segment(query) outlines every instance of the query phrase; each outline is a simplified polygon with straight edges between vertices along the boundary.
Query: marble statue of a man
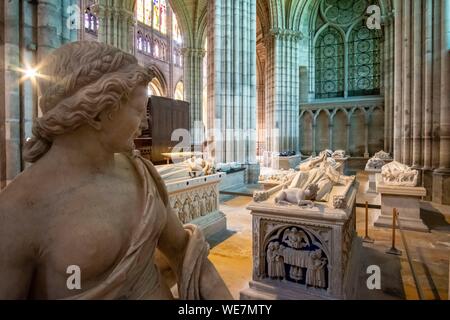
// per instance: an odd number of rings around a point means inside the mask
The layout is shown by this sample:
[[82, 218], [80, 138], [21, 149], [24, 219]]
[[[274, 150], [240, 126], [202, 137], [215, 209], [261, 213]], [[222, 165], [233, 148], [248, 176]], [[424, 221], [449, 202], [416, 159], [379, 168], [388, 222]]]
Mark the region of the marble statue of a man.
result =
[[[173, 295], [165, 279], [161, 274], [157, 257], [161, 257], [169, 266], [175, 276], [179, 299], [227, 299], [231, 296], [223, 281], [207, 257], [209, 248], [201, 232], [193, 225], [182, 225], [170, 207], [164, 183], [152, 164], [135, 153], [133, 140], [146, 125], [147, 84], [150, 79], [146, 69], [138, 65], [135, 57], [103, 43], [82, 41], [65, 45], [46, 57], [41, 66], [39, 80], [41, 117], [37, 118], [33, 127], [33, 137], [27, 141], [24, 150], [24, 159], [33, 164], [16, 178], [0, 195], [0, 299], [172, 299]], [[68, 286], [68, 270], [79, 270], [79, 287]]]
[[300, 166], [300, 170], [296, 175], [290, 184], [289, 189], [297, 188], [304, 189], [313, 184], [316, 185], [318, 189], [315, 196], [315, 200], [320, 201], [328, 201], [329, 195], [334, 185], [341, 183], [344, 185], [353, 181], [353, 177], [348, 177], [340, 174], [328, 160], [330, 158], [324, 151], [320, 156], [320, 157], [311, 161], [304, 166]]

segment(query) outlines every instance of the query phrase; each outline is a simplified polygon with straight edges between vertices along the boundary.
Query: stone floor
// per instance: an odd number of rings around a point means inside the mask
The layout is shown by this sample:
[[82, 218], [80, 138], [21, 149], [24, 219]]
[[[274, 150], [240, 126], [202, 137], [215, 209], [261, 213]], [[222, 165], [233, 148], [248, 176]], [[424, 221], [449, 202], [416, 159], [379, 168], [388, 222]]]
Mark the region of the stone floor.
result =
[[[372, 244], [363, 244], [359, 257], [353, 257], [352, 262], [359, 264], [359, 277], [357, 293], [357, 299], [419, 299], [418, 289], [423, 299], [448, 299], [449, 276], [450, 238], [450, 207], [422, 202], [422, 218], [431, 230], [430, 234], [411, 231], [404, 232], [413, 268], [419, 285], [416, 290], [414, 277], [409, 264], [401, 236], [398, 231], [396, 237], [396, 247], [402, 251], [402, 256], [389, 255], [384, 252], [391, 247], [392, 231], [388, 229], [374, 227], [373, 222], [379, 213], [380, 209], [369, 209], [369, 236], [376, 241]], [[227, 215], [228, 230], [209, 239], [211, 246], [210, 258], [227, 284], [235, 298], [239, 299], [239, 292], [247, 287], [252, 274], [252, 236], [251, 216], [246, 208], [252, 198], [243, 196], [221, 195], [220, 209]], [[366, 284], [367, 276], [366, 271], [369, 265], [378, 265], [381, 270], [381, 290], [368, 290]], [[367, 177], [363, 172], [356, 176], [360, 184], [360, 189], [357, 196], [357, 203], [364, 203], [366, 200], [377, 206], [377, 197], [367, 197], [364, 192], [367, 182]], [[357, 228], [358, 236], [364, 237], [365, 208], [357, 207]]]

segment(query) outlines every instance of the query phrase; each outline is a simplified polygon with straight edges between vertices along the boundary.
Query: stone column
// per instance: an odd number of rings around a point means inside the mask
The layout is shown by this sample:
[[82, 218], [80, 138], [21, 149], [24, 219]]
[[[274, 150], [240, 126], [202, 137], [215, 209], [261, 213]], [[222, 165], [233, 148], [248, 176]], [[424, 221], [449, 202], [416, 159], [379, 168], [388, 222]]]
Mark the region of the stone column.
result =
[[439, 171], [444, 172], [450, 172], [450, 82], [450, 35], [450, 0], [441, 0], [442, 5], [441, 12], [441, 50], [439, 54], [441, 55], [441, 109], [440, 120], [441, 118], [440, 127], [440, 162]]
[[[6, 93], [4, 89], [5, 87], [5, 44], [5, 21], [6, 15], [1, 13], [0, 18], [0, 80], [0, 190], [6, 186], [6, 151], [5, 120], [5, 101], [6, 103], [5, 96]], [[6, 12], [6, 6], [4, 1], [0, 3], [0, 12]]]
[[440, 22], [441, 32], [441, 49], [438, 53], [441, 57], [440, 102], [440, 148], [439, 167], [435, 172], [433, 184], [433, 201], [444, 204], [450, 204], [450, 117], [450, 69], [450, 12], [450, 0], [441, 0], [441, 18]]
[[[260, 154], [258, 155], [263, 156], [262, 150], [267, 151], [266, 138], [266, 123], [265, 118], [266, 120], [265, 99], [265, 85], [261, 80], [257, 87], [258, 102], [257, 105], [258, 137], [257, 146], [258, 146]], [[262, 73], [259, 77], [263, 77]]]
[[346, 130], [346, 155], [351, 156], [350, 147], [350, 139], [351, 125], [349, 119], [347, 119]]
[[402, 106], [403, 102], [402, 95], [402, 68], [403, 36], [402, 29], [403, 31], [402, 16], [402, 0], [394, 0], [395, 16], [395, 28], [396, 32], [394, 32], [395, 44], [394, 67], [395, 68], [394, 75], [395, 88], [394, 101], [394, 114], [395, 124], [393, 129], [394, 135], [394, 141], [393, 156], [395, 160], [401, 162], [402, 160], [402, 127], [403, 123], [402, 118]]
[[4, 60], [4, 70], [2, 67], [2, 78], [0, 80], [3, 99], [0, 103], [0, 108], [4, 108], [2, 112], [4, 123], [0, 123], [0, 128], [2, 128], [2, 135], [0, 145], [4, 152], [0, 153], [1, 174], [2, 174], [0, 183], [2, 188], [7, 185], [21, 170], [20, 136], [21, 136], [20, 120], [21, 116], [20, 112], [19, 83], [20, 75], [17, 69], [20, 65], [19, 58], [19, 34], [20, 30], [19, 23], [19, 1], [5, 1], [2, 5], [4, 10], [4, 43], [1, 48]]
[[432, 112], [432, 165], [433, 169], [439, 168], [440, 164], [440, 125], [441, 97], [440, 93], [441, 81], [441, 56], [439, 53], [441, 50], [441, 30], [440, 23], [442, 14], [440, 1], [433, 0], [433, 49], [433, 75], [432, 98], [432, 103], [433, 107]]
[[317, 155], [316, 148], [316, 134], [317, 126], [315, 118], [313, 121], [312, 132], [312, 156], [316, 156]]
[[107, 30], [109, 13], [108, 12], [109, 9], [105, 6], [100, 4], [98, 6], [98, 10], [99, 28], [97, 32], [98, 42], [108, 43]]
[[203, 97], [203, 59], [206, 51], [202, 48], [183, 48], [182, 51], [183, 57], [185, 98], [190, 104], [190, 122], [192, 139], [191, 143], [197, 146], [202, 143], [202, 134], [198, 131], [203, 129], [202, 122], [202, 117], [203, 111], [202, 107]]
[[60, 35], [56, 32], [62, 28], [61, 24], [61, 20], [60, 12], [59, 8], [61, 5], [60, 1], [56, 0], [44, 0], [38, 2], [37, 29], [37, 36], [38, 40], [37, 47], [37, 60], [40, 61], [52, 51], [57, 48], [61, 45]]
[[422, 0], [412, 2], [412, 15], [413, 19], [412, 23], [413, 27], [412, 40], [413, 45], [412, 52], [412, 75], [413, 73], [412, 86], [413, 90], [412, 95], [412, 117], [413, 115], [412, 124], [412, 164], [414, 169], [422, 169], [422, 152], [423, 154], [422, 145], [422, 83], [423, 84], [422, 73]]
[[369, 135], [369, 127], [370, 115], [368, 114], [369, 110], [367, 110], [365, 116], [365, 145], [364, 158], [369, 158], [369, 151], [368, 147]]
[[329, 118], [329, 127], [328, 125], [329, 133], [329, 147], [327, 147], [331, 150], [333, 150], [333, 125], [332, 121], [334, 120], [330, 117]]
[[412, 4], [410, 0], [403, 0], [403, 55], [402, 59], [403, 65], [402, 86], [403, 90], [402, 134], [402, 162], [405, 164], [410, 165], [411, 159], [411, 107], [411, 36], [411, 6]]
[[[267, 112], [270, 113], [270, 121], [266, 123], [269, 135], [272, 141], [270, 151], [284, 151], [291, 150], [300, 151], [300, 142], [299, 125], [298, 121], [300, 97], [299, 61], [298, 57], [299, 43], [302, 37], [300, 32], [292, 30], [275, 28], [270, 30], [266, 40], [267, 55], [266, 82], [270, 90], [267, 91], [266, 100]], [[279, 135], [270, 133], [271, 128], [275, 128], [278, 123]], [[278, 145], [280, 150], [273, 150], [274, 145]], [[274, 143], [273, 139], [278, 139], [278, 144]]]
[[423, 72], [424, 82], [423, 99], [424, 107], [423, 144], [423, 165], [422, 184], [427, 190], [427, 196], [423, 199], [428, 200], [432, 200], [432, 170], [433, 166], [432, 161], [432, 127], [433, 111], [432, 94], [434, 78], [433, 77], [433, 8], [433, 0], [425, 0], [424, 21], [425, 23], [423, 53]]
[[256, 0], [210, 0], [208, 4], [208, 15], [210, 20], [208, 26], [208, 48], [211, 59], [208, 58], [209, 79], [208, 88], [208, 128], [215, 128], [213, 140], [215, 148], [214, 157], [217, 162], [228, 162], [235, 161], [251, 165], [256, 163]]
[[124, 45], [124, 50], [134, 55], [136, 50], [136, 38], [135, 33], [136, 35], [135, 27], [136, 29], [136, 24], [134, 16], [132, 13], [128, 13], [126, 25], [126, 28], [122, 32], [126, 33], [126, 37]]
[[391, 26], [389, 25], [390, 21], [386, 20], [384, 27], [385, 34], [384, 57], [384, 66], [382, 70], [384, 70], [384, 94], [385, 98], [384, 109], [384, 151], [389, 152], [391, 144], [390, 127], [391, 114], [392, 106], [391, 107], [392, 97], [390, 96], [390, 92], [392, 84], [390, 82], [390, 73], [392, 66], [391, 54], [390, 49], [392, 42], [390, 30]]
[[112, 31], [110, 35], [111, 37], [111, 44], [116, 47], [120, 48], [119, 37], [119, 14], [116, 8], [112, 13], [112, 26], [111, 31]]

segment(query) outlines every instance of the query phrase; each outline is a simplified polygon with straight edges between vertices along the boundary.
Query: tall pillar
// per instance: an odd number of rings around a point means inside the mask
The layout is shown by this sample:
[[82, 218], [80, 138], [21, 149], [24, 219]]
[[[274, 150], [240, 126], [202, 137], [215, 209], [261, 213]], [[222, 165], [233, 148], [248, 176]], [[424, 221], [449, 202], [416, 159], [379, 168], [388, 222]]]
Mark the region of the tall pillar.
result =
[[402, 132], [402, 162], [408, 165], [411, 164], [411, 119], [411, 6], [412, 4], [410, 0], [403, 0], [403, 55], [402, 59], [403, 65], [402, 86], [403, 90], [403, 108], [402, 117], [403, 121]]
[[[298, 120], [300, 97], [299, 61], [298, 57], [299, 43], [302, 37], [299, 31], [284, 29], [271, 29], [266, 39], [267, 55], [267, 68], [266, 79], [267, 85], [270, 89], [266, 95], [266, 100], [267, 112], [270, 113], [270, 121], [266, 123], [269, 135], [272, 141], [270, 151], [284, 151], [291, 150], [300, 151], [300, 143], [299, 124]], [[275, 128], [277, 124], [279, 129], [279, 135], [270, 133], [271, 128]], [[278, 145], [280, 150], [274, 150], [274, 145]], [[273, 139], [278, 139], [277, 144], [274, 143]]]
[[[369, 150], [368, 146], [369, 140], [369, 115], [370, 114], [366, 113], [365, 118], [365, 145], [364, 158], [369, 158]], [[368, 110], [367, 112], [369, 112]]]
[[192, 139], [191, 143], [197, 146], [202, 143], [202, 134], [198, 131], [202, 129], [202, 117], [203, 111], [202, 107], [203, 97], [203, 59], [206, 51], [202, 48], [184, 48], [182, 51], [183, 57], [185, 98], [190, 104], [190, 123]]
[[333, 124], [332, 122], [333, 120], [330, 116], [329, 119], [329, 127], [328, 125], [329, 133], [329, 137], [328, 142], [329, 140], [329, 144], [328, 148], [331, 150], [333, 150]]
[[433, 73], [433, 0], [425, 0], [424, 21], [424, 27], [423, 66], [423, 77], [424, 81], [423, 96], [424, 109], [423, 138], [423, 159], [422, 184], [427, 190], [427, 194], [424, 200], [432, 200], [432, 170], [433, 166], [432, 159], [432, 144], [433, 106], [432, 93], [434, 80]]
[[440, 25], [442, 12], [441, 9], [441, 2], [433, 0], [433, 51], [433, 76], [432, 99], [432, 103], [433, 107], [432, 112], [432, 165], [433, 169], [438, 169], [440, 165], [440, 120], [441, 98], [440, 92], [441, 82], [441, 56], [439, 53], [441, 50], [441, 29]]
[[[257, 146], [259, 149], [259, 155], [262, 155], [262, 151], [267, 151], [266, 138], [266, 124], [265, 119], [266, 121], [265, 98], [265, 87], [264, 82], [261, 80], [260, 81], [257, 87], [258, 102], [257, 103], [257, 110], [258, 132], [258, 137]], [[262, 79], [263, 74], [259, 74]]]
[[5, 1], [2, 5], [4, 9], [4, 39], [4, 43], [2, 47], [2, 53], [4, 60], [4, 69], [2, 69], [2, 78], [0, 81], [3, 84], [1, 89], [3, 98], [0, 102], [0, 108], [4, 108], [2, 111], [2, 117], [4, 122], [0, 124], [0, 128], [2, 128], [2, 135], [0, 143], [3, 152], [0, 153], [1, 174], [1, 187], [5, 186], [21, 171], [21, 163], [20, 140], [21, 132], [20, 123], [21, 119], [20, 106], [20, 92], [19, 83], [20, 75], [17, 69], [20, 65], [19, 56], [19, 34], [20, 30], [19, 21], [19, 1]]
[[316, 156], [317, 155], [316, 148], [316, 133], [317, 127], [316, 120], [313, 120], [312, 133], [312, 156]]
[[394, 117], [395, 121], [394, 130], [394, 141], [393, 156], [396, 161], [402, 161], [402, 128], [403, 124], [402, 117], [402, 107], [403, 103], [402, 94], [402, 63], [403, 41], [402, 4], [402, 0], [394, 0], [395, 18], [395, 28], [396, 32], [394, 34], [395, 42], [394, 69], [395, 67], [394, 76], [395, 87], [394, 100]]
[[384, 68], [383, 68], [385, 77], [384, 78], [384, 93], [385, 99], [384, 118], [385, 122], [384, 129], [384, 151], [390, 153], [391, 151], [392, 138], [391, 133], [391, 128], [390, 124], [392, 116], [392, 103], [393, 99], [391, 95], [391, 91], [392, 85], [391, 80], [393, 63], [392, 59], [391, 50], [393, 40], [391, 37], [391, 27], [392, 29], [391, 19], [387, 18], [384, 26], [385, 34], [384, 57]]
[[422, 169], [422, 155], [423, 151], [422, 146], [422, 87], [423, 82], [422, 75], [422, 9], [422, 0], [419, 1], [412, 1], [412, 8], [413, 26], [412, 41], [413, 45], [412, 52], [412, 72], [413, 76], [412, 81], [412, 87], [413, 89], [412, 96], [412, 163], [413, 169]]
[[440, 143], [439, 168], [434, 172], [433, 187], [433, 201], [444, 204], [450, 204], [450, 117], [450, 69], [450, 0], [441, 0], [441, 21], [440, 19], [441, 34], [440, 43], [441, 47], [438, 53], [441, 57], [440, 101]]
[[351, 156], [350, 149], [350, 140], [351, 124], [349, 120], [350, 119], [347, 119], [346, 130], [346, 154], [349, 156]]
[[214, 142], [215, 150], [213, 154], [217, 162], [230, 162], [235, 161], [248, 164], [256, 163], [256, 0], [212, 0], [208, 2], [209, 17], [208, 48], [211, 59], [208, 58], [209, 79], [208, 88], [208, 128], [214, 128], [214, 133], [210, 135]]
[[52, 51], [57, 48], [61, 45], [61, 40], [56, 31], [61, 30], [62, 26], [61, 16], [58, 17], [58, 11], [61, 12], [59, 7], [61, 6], [61, 2], [57, 0], [44, 0], [38, 2], [37, 29], [37, 60], [41, 61]]

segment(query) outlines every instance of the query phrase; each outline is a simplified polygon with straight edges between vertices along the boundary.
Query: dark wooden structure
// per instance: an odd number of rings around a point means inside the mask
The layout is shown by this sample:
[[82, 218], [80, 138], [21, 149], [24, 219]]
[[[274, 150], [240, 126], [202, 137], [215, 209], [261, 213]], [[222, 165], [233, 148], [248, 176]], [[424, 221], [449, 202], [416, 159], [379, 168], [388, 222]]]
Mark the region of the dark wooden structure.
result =
[[172, 148], [180, 141], [171, 141], [171, 136], [174, 130], [182, 128], [190, 131], [189, 102], [156, 96], [151, 96], [148, 100], [147, 113], [149, 124], [149, 129], [144, 131], [141, 137], [135, 140], [136, 147], [141, 151], [142, 155], [146, 157], [156, 164], [166, 163], [166, 158], [160, 154], [171, 152]]

